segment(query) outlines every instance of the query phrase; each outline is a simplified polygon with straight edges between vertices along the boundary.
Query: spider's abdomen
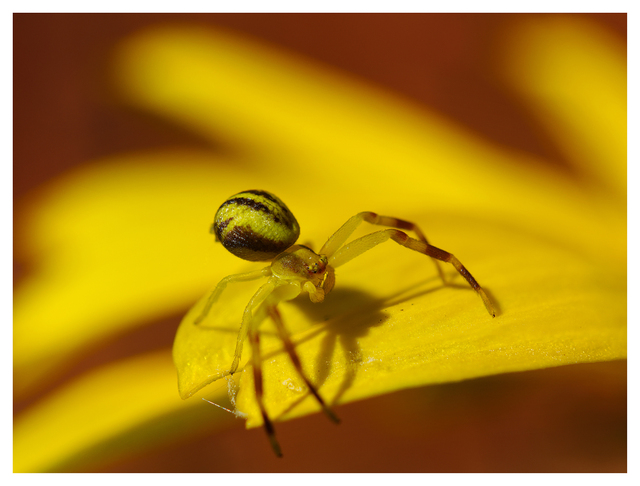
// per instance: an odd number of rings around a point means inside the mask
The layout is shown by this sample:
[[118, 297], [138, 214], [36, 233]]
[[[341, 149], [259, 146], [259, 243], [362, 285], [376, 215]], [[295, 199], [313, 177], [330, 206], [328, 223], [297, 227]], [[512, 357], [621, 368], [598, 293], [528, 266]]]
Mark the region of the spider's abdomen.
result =
[[217, 211], [211, 231], [227, 250], [240, 258], [251, 261], [266, 261], [271, 260], [295, 243], [300, 233], [299, 225], [294, 216], [285, 204], [273, 194], [259, 190], [250, 190], [233, 195], [224, 202]]

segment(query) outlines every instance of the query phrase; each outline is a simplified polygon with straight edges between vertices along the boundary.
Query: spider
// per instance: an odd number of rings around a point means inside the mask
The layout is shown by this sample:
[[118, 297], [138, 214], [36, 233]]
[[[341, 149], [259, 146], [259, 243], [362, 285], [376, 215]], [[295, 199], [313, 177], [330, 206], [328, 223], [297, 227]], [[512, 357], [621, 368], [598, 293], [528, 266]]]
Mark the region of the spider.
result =
[[[270, 265], [256, 271], [227, 276], [219, 282], [207, 300], [202, 312], [194, 321], [195, 326], [201, 323], [229, 284], [267, 277], [266, 281], [251, 298], [244, 311], [237, 339], [233, 362], [223, 376], [232, 375], [238, 370], [244, 342], [248, 337], [250, 344], [256, 397], [263, 420], [263, 425], [272, 448], [278, 457], [282, 456], [281, 448], [276, 438], [273, 424], [266, 411], [263, 396], [263, 388], [258, 327], [263, 320], [270, 316], [296, 370], [326, 415], [335, 423], [339, 423], [339, 419], [325, 402], [303, 371], [298, 355], [276, 306], [281, 302], [293, 299], [304, 292], [308, 293], [311, 301], [315, 303], [322, 302], [335, 285], [335, 269], [386, 241], [391, 240], [403, 246], [431, 257], [436, 265], [440, 278], [446, 282], [438, 260], [452, 264], [482, 299], [489, 314], [495, 318], [495, 310], [487, 295], [470, 273], [454, 255], [430, 245], [418, 226], [411, 222], [370, 212], [361, 212], [352, 217], [331, 236], [318, 253], [303, 245], [295, 244], [300, 232], [298, 222], [287, 206], [276, 195], [260, 190], [249, 190], [231, 196], [219, 207], [210, 230], [227, 250], [240, 258], [251, 261], [271, 261]], [[345, 245], [346, 241], [363, 221], [376, 225], [391, 227], [364, 236]], [[418, 238], [412, 238], [401, 230], [412, 231]]]

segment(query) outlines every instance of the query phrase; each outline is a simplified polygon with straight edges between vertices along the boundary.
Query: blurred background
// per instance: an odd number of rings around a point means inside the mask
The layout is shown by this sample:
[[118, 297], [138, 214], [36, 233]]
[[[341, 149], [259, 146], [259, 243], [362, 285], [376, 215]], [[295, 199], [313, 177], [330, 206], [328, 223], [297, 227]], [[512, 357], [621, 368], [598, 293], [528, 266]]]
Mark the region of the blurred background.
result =
[[[121, 40], [147, 26], [177, 21], [230, 29], [331, 66], [436, 111], [488, 139], [535, 155], [570, 172], [559, 150], [522, 105], [503, 86], [496, 73], [493, 52], [503, 30], [513, 21], [514, 15], [464, 14], [345, 14], [182, 14], [15, 14], [14, 19], [14, 173], [15, 225], [19, 229], [21, 210], [40, 187], [73, 168], [100, 157], [153, 148], [192, 147], [223, 153], [227, 147], [125, 105], [113, 92], [107, 71], [110, 54]], [[228, 420], [228, 427], [213, 438], [202, 434], [87, 466], [87, 471], [118, 472], [258, 472], [279, 471], [322, 472], [626, 472], [626, 361], [571, 366], [485, 378], [405, 391], [342, 406], [338, 412], [343, 421], [338, 430], [320, 414], [278, 424], [278, 437], [290, 456], [284, 461], [275, 460], [259, 429], [245, 431], [240, 421]], [[41, 395], [90, 368], [146, 351], [170, 349], [183, 311], [118, 337], [74, 365], [66, 374], [51, 381]], [[597, 23], [626, 42], [626, 14], [575, 15]], [[18, 247], [14, 264], [14, 284], [17, 288], [34, 263], [21, 259]], [[33, 398], [14, 402], [14, 415], [31, 406]]]

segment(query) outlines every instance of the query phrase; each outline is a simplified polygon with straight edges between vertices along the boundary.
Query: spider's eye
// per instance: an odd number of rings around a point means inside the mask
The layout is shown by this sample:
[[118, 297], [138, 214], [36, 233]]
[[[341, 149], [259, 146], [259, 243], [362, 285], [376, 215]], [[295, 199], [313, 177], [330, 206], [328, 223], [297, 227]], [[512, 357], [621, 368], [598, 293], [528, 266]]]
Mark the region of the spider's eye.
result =
[[249, 190], [233, 195], [222, 204], [215, 215], [212, 231], [227, 250], [240, 258], [251, 261], [266, 261], [271, 260], [295, 243], [300, 233], [300, 229], [297, 221], [286, 205], [274, 195], [265, 191], [255, 190]]
[[[311, 273], [315, 274], [320, 272], [324, 272], [328, 264], [328, 260], [325, 256], [321, 255], [318, 261], [313, 262], [311, 266], [309, 268], [308, 266], [310, 273]], [[314, 256], [314, 257], [318, 257], [319, 256], [314, 253], [312, 252]]]

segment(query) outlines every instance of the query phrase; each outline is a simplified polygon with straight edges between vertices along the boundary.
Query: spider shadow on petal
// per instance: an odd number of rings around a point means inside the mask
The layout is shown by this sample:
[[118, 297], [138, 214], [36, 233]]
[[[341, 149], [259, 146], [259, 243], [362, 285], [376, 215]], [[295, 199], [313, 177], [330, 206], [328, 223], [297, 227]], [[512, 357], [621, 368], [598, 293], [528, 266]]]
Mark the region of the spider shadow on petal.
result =
[[[347, 366], [342, 380], [337, 391], [329, 401], [330, 405], [337, 405], [344, 394], [354, 383], [360, 364], [368, 358], [362, 354], [358, 339], [367, 335], [370, 329], [384, 324], [390, 318], [384, 309], [450, 286], [450, 284], [441, 284], [429, 287], [424, 287], [438, 278], [432, 277], [410, 286], [384, 298], [379, 298], [357, 289], [345, 287], [336, 288], [323, 304], [319, 306], [305, 299], [297, 299], [292, 303], [306, 314], [311, 322], [325, 322], [317, 327], [316, 331], [308, 334], [301, 340], [297, 340], [295, 344], [300, 344], [324, 332], [318, 355], [315, 361], [313, 381], [316, 388], [320, 389], [332, 372], [333, 359], [338, 343], [342, 349], [346, 359]], [[281, 415], [285, 415], [307, 398], [308, 394], [304, 394], [283, 411]]]

